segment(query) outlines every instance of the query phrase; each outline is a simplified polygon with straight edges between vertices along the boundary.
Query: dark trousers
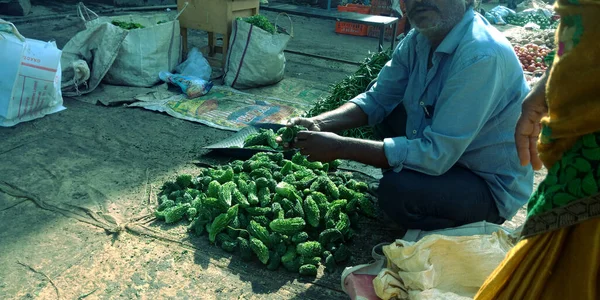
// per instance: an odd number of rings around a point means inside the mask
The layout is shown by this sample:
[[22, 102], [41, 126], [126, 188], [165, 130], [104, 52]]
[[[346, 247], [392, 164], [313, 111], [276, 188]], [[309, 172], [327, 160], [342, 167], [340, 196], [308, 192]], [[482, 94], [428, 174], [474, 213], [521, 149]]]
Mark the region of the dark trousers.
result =
[[[480, 177], [468, 169], [455, 165], [447, 172], [439, 176], [432, 176], [404, 168], [401, 172], [388, 171], [384, 172], [377, 191], [379, 204], [383, 212], [393, 221], [405, 229], [433, 230], [459, 226], [473, 222], [484, 221], [499, 224], [503, 223], [504, 219], [500, 217], [493, 197], [486, 182]], [[382, 122], [374, 128], [376, 134], [379, 138], [405, 136], [406, 120], [406, 112], [402, 104]]]

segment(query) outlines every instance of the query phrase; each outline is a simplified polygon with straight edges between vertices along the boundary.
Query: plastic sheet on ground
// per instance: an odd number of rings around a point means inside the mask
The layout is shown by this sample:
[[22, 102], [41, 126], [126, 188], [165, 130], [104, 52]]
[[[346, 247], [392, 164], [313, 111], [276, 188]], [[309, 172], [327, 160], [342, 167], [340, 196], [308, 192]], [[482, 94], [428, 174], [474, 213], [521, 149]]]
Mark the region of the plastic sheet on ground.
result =
[[273, 97], [263, 96], [241, 92], [225, 86], [214, 86], [208, 95], [191, 99], [187, 99], [185, 95], [177, 95], [164, 99], [157, 99], [152, 96], [140, 96], [135, 99], [140, 101], [129, 105], [129, 107], [140, 107], [150, 110], [164, 112], [177, 118], [200, 123], [219, 129], [237, 131], [249, 125], [257, 123], [269, 123], [284, 124], [290, 118], [302, 115], [311, 107], [309, 103], [298, 101], [291, 101]]

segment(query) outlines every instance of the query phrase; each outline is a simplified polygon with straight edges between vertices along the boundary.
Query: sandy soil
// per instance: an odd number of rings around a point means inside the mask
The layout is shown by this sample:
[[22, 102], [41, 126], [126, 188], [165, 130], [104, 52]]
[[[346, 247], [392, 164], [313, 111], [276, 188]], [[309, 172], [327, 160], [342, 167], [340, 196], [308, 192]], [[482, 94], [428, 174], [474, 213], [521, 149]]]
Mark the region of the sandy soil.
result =
[[[228, 158], [209, 154], [201, 148], [233, 134], [141, 109], [92, 105], [65, 97], [65, 111], [10, 128], [0, 128], [0, 155], [4, 162], [0, 169], [0, 233], [0, 295], [15, 299], [80, 299], [196, 298], [209, 299], [346, 299], [339, 285], [341, 269], [331, 275], [320, 269], [317, 279], [307, 280], [281, 270], [274, 273], [263, 268], [257, 263], [245, 263], [208, 244], [206, 238], [189, 237], [180, 227], [155, 224], [143, 218], [153, 210], [159, 185], [177, 174], [197, 172], [199, 162], [213, 164], [225, 162]], [[376, 39], [337, 35], [333, 32], [334, 22], [297, 17], [293, 17], [295, 37], [289, 45], [289, 49], [359, 61], [376, 48]], [[47, 1], [50, 5], [38, 9], [51, 13], [69, 13], [67, 17], [16, 24], [23, 35], [41, 40], [55, 39], [60, 48], [83, 26], [74, 15], [75, 6]], [[357, 67], [287, 54], [288, 61], [286, 76], [312, 81], [316, 87], [325, 90]], [[354, 255], [348, 266], [370, 262], [371, 246], [399, 237], [400, 233], [390, 229], [378, 221], [369, 220], [360, 225], [359, 237], [352, 247]], [[201, 46], [206, 43], [206, 33], [191, 32], [191, 44]], [[514, 228], [522, 223], [525, 214], [522, 210], [508, 225]], [[276, 15], [266, 13], [271, 19]]]

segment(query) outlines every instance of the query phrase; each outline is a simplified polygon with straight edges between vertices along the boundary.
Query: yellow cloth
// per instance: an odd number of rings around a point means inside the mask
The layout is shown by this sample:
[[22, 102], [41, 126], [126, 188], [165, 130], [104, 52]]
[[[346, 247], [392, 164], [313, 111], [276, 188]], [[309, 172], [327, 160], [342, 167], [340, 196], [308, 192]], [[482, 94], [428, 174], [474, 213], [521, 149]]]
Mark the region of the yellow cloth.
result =
[[543, 128], [538, 145], [538, 151], [541, 159], [547, 168], [551, 168], [554, 163], [559, 160], [564, 152], [569, 149], [581, 136], [595, 132], [600, 131], [600, 0], [558, 0], [555, 5], [555, 10], [561, 17], [560, 24], [556, 33], [557, 51], [549, 76], [546, 91], [546, 95], [550, 115], [542, 120]]
[[[546, 87], [546, 97], [550, 115], [542, 120], [542, 131], [538, 144], [538, 151], [545, 166], [550, 169], [582, 136], [600, 131], [600, 0], [558, 0], [555, 5], [555, 10], [562, 16], [557, 33], [558, 48]], [[592, 218], [572, 226], [538, 234], [522, 240], [509, 252], [503, 261], [489, 277], [479, 290], [475, 298], [479, 300], [498, 299], [561, 299], [593, 300], [600, 299], [600, 216]], [[539, 199], [534, 195], [530, 201]], [[599, 170], [591, 170], [596, 174]]]
[[600, 299], [600, 218], [595, 218], [574, 226], [535, 236], [521, 241], [509, 252], [504, 260], [483, 285], [474, 299], [478, 300], [505, 299], [515, 300], [520, 299], [562, 299], [593, 300]]

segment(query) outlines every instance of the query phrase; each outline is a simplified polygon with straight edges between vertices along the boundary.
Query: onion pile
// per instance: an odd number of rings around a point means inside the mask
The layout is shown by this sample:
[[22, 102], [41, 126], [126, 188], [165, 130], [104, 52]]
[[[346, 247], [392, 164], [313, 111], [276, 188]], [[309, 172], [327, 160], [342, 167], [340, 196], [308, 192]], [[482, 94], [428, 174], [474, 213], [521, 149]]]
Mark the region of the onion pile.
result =
[[530, 43], [524, 46], [514, 46], [514, 50], [518, 57], [521, 63], [523, 70], [528, 72], [535, 73], [543, 73], [547, 68], [546, 64], [544, 63], [544, 59], [548, 54], [551, 50], [545, 47], [541, 47], [535, 44]]

